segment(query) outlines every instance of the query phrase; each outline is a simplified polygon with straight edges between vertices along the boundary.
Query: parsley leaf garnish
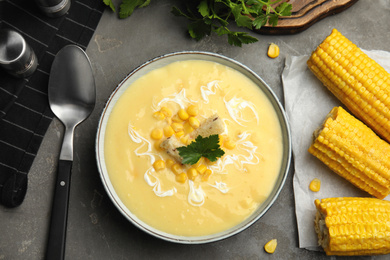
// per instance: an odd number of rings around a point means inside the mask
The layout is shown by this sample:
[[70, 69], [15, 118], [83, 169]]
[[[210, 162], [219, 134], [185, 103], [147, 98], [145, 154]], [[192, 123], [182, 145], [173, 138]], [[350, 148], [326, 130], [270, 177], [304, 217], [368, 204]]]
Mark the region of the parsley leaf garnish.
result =
[[213, 162], [217, 160], [217, 159], [226, 153], [220, 148], [219, 141], [219, 135], [211, 135], [205, 138], [199, 135], [195, 140], [195, 142], [193, 142], [187, 146], [179, 147], [176, 149], [179, 151], [179, 155], [183, 158], [182, 163], [185, 164], [194, 164], [198, 162], [201, 157], [204, 157], [208, 159]]

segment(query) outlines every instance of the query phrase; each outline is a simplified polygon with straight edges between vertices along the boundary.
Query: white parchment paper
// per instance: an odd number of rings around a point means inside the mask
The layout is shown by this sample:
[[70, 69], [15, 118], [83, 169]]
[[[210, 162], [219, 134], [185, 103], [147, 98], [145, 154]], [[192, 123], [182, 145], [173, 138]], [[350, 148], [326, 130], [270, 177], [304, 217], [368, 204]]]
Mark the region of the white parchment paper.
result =
[[[330, 197], [354, 196], [366, 197], [370, 195], [360, 190], [333, 172], [319, 160], [313, 156], [307, 151], [312, 141], [313, 132], [320, 127], [326, 116], [334, 106], [343, 106], [311, 72], [308, 68], [306, 62], [310, 56], [292, 56], [286, 58], [285, 67], [282, 75], [285, 103], [285, 109], [291, 126], [293, 155], [295, 168], [293, 181], [296, 215], [299, 238], [299, 247], [311, 250], [319, 250], [317, 242], [317, 236], [314, 230], [314, 219], [316, 211], [313, 200]], [[382, 51], [363, 51], [369, 56], [390, 72], [390, 53]], [[313, 192], [309, 190], [309, 184], [313, 178], [317, 178], [321, 180], [321, 188], [319, 192]], [[390, 195], [384, 199], [390, 200]]]

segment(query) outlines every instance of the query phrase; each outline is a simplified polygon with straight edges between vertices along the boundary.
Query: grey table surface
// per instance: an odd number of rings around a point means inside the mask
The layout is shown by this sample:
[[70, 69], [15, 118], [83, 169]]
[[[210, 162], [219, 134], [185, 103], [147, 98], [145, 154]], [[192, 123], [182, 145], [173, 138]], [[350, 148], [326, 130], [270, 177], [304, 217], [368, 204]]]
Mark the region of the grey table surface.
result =
[[[130, 18], [120, 19], [108, 9], [104, 12], [98, 27], [87, 49], [92, 64], [97, 86], [97, 104], [92, 115], [76, 129], [74, 158], [67, 231], [66, 259], [303, 259], [340, 259], [344, 257], [327, 257], [321, 252], [314, 252], [299, 248], [295, 213], [292, 181], [294, 172], [292, 164], [285, 186], [271, 209], [259, 220], [246, 230], [230, 238], [214, 243], [198, 245], [184, 245], [163, 241], [153, 237], [139, 230], [125, 219], [111, 202], [102, 185], [95, 161], [95, 138], [98, 121], [106, 101], [117, 84], [132, 70], [144, 62], [160, 55], [173, 52], [191, 50], [215, 52], [237, 60], [250, 68], [264, 79], [283, 102], [283, 93], [281, 77], [286, 56], [309, 55], [325, 37], [330, 34], [332, 28], [336, 28], [348, 38], [363, 49], [390, 51], [389, 39], [390, 25], [390, 0], [361, 0], [343, 12], [323, 19], [303, 32], [293, 35], [281, 35], [269, 36], [248, 32], [259, 39], [257, 43], [236, 47], [230, 46], [225, 37], [210, 36], [198, 42], [189, 38], [186, 32], [187, 20], [173, 16], [170, 12], [172, 6], [181, 1], [151, 1], [150, 6], [136, 10]], [[28, 191], [25, 200], [21, 206], [11, 209], [0, 206], [0, 259], [43, 259], [46, 246], [53, 189], [58, 157], [63, 134], [63, 126], [56, 118], [50, 126], [29, 174]], [[266, 56], [267, 48], [270, 42], [278, 44], [281, 50], [280, 56], [274, 60]], [[278, 238], [278, 248], [273, 255], [267, 254], [262, 247], [271, 238]], [[359, 259], [388, 259], [390, 256], [372, 256]]]

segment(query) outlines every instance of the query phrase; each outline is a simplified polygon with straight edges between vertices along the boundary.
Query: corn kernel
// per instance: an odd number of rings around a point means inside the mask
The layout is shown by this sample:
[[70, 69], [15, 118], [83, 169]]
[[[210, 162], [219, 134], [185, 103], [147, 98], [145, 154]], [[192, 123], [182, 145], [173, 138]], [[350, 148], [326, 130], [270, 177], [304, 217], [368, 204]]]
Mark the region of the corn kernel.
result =
[[203, 158], [205, 157], [201, 157], [195, 164], [192, 165], [196, 168], [203, 163], [205, 159]]
[[319, 179], [315, 178], [310, 182], [310, 183], [309, 187], [311, 191], [316, 192], [318, 192], [320, 190], [321, 182]]
[[165, 119], [165, 115], [161, 112], [160, 111], [153, 113], [153, 117], [158, 120], [164, 120]]
[[175, 163], [175, 161], [171, 159], [167, 159], [165, 163], [166, 163], [166, 167], [169, 168], [171, 168]]
[[198, 173], [196, 169], [192, 167], [189, 169], [188, 169], [187, 173], [188, 179], [192, 180], [193, 182], [195, 179], [198, 175]]
[[280, 52], [278, 45], [277, 45], [273, 43], [272, 42], [269, 46], [267, 54], [268, 54], [268, 57], [273, 58], [275, 58], [279, 56], [279, 52]]
[[189, 123], [194, 129], [199, 128], [200, 124], [199, 120], [197, 118], [193, 117], [189, 117], [188, 121]]
[[195, 116], [198, 115], [199, 111], [198, 106], [194, 105], [190, 105], [187, 109], [187, 113], [191, 116]]
[[169, 126], [165, 126], [163, 129], [164, 135], [167, 137], [169, 137], [173, 135], [174, 133], [174, 131], [170, 125]]
[[163, 136], [163, 130], [158, 128], [154, 129], [153, 129], [151, 133], [151, 138], [157, 140], [161, 139]]
[[224, 140], [224, 147], [230, 150], [234, 149], [236, 146], [236, 144], [230, 140], [226, 140], [225, 142]]
[[166, 107], [162, 107], [160, 110], [160, 112], [161, 112], [167, 117], [172, 117], [172, 110]]
[[189, 118], [189, 114], [183, 109], [180, 109], [178, 112], [178, 114], [179, 118], [183, 120], [184, 121], [188, 119]]
[[204, 182], [208, 181], [209, 177], [211, 176], [212, 172], [210, 169], [206, 169], [202, 177], [202, 181]]
[[176, 133], [175, 132], [175, 136], [180, 139], [180, 137], [184, 136], [184, 131], [180, 131]]
[[187, 175], [183, 172], [177, 175], [176, 176], [176, 181], [180, 183], [185, 183], [185, 182], [187, 179]]
[[161, 147], [160, 146], [163, 140], [161, 138], [160, 140], [156, 140], [154, 144], [155, 149], [157, 150], [161, 150]]
[[177, 175], [183, 172], [181, 165], [177, 163], [176, 163], [172, 165], [171, 169], [174, 174]]
[[205, 163], [209, 165], [215, 165], [216, 164], [218, 160], [214, 161], [210, 161], [208, 158], [205, 158]]
[[277, 245], [277, 239], [273, 239], [271, 240], [265, 244], [264, 248], [266, 252], [271, 254], [275, 252]]
[[187, 145], [189, 138], [189, 136], [188, 135], [184, 135], [180, 137], [180, 141], [184, 144]]
[[219, 145], [222, 147], [225, 137], [223, 135], [219, 135]]
[[194, 128], [190, 125], [188, 121], [186, 123], [185, 121], [183, 128], [184, 132], [188, 134], [194, 131]]
[[199, 165], [196, 169], [199, 173], [199, 174], [203, 175], [207, 169], [207, 166], [203, 164]]
[[183, 131], [184, 127], [183, 129], [183, 124], [179, 123], [172, 123], [171, 126], [173, 130], [177, 133], [178, 132]]
[[166, 121], [168, 125], [171, 125], [172, 123], [172, 118], [170, 117], [166, 117]]
[[153, 164], [154, 169], [157, 171], [159, 171], [165, 169], [165, 164], [164, 160], [156, 160]]
[[184, 121], [178, 116], [180, 115], [176, 114], [172, 117], [172, 121], [177, 123], [181, 123]]

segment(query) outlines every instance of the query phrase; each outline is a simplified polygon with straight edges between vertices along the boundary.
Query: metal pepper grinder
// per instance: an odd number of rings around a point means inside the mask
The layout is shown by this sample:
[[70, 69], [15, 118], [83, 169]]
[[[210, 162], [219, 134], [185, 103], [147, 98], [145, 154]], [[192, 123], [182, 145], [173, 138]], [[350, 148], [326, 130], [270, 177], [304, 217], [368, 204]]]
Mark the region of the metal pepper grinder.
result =
[[37, 58], [33, 50], [27, 43], [21, 34], [14, 30], [8, 29], [0, 29], [0, 65], [5, 71], [14, 76], [20, 78], [27, 77], [31, 75], [36, 69], [38, 64]]
[[36, 3], [42, 12], [49, 17], [58, 17], [64, 15], [69, 9], [71, 4], [71, 0], [35, 0]]

